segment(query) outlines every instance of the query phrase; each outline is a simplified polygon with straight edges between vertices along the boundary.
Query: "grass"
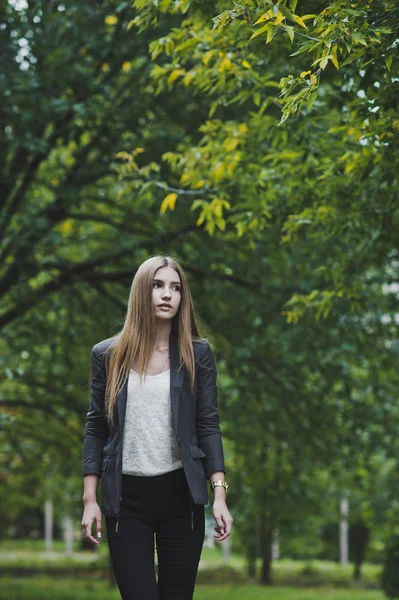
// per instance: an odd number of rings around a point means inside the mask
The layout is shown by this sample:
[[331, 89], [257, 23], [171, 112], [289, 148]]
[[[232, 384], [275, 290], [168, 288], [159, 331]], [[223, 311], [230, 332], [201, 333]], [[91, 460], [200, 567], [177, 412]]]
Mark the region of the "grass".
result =
[[[17, 576], [25, 580], [30, 575], [32, 584], [40, 578], [48, 578], [51, 585], [51, 577], [67, 581], [72, 578], [78, 578], [83, 586], [96, 580], [101, 582], [100, 588], [106, 586], [109, 575], [109, 554], [106, 540], [93, 551], [79, 551], [78, 543], [74, 545], [74, 554], [68, 558], [64, 553], [64, 545], [62, 541], [54, 541], [52, 553], [45, 553], [44, 540], [2, 540], [0, 544], [0, 573], [4, 576], [9, 576], [10, 585]], [[362, 578], [359, 582], [352, 580], [353, 565], [343, 566], [331, 561], [301, 561], [285, 559], [273, 562], [272, 569], [273, 590], [280, 589], [274, 593], [273, 598], [279, 599], [283, 588], [298, 588], [297, 594], [307, 593], [304, 598], [315, 598], [314, 594], [323, 594], [327, 598], [346, 598], [345, 594], [352, 594], [354, 598], [362, 598], [355, 595], [358, 590], [365, 595], [365, 590], [376, 590], [377, 596], [366, 596], [371, 600], [382, 597], [378, 595], [380, 587], [379, 578], [381, 565], [365, 564], [362, 570]], [[250, 589], [248, 598], [269, 598], [269, 595], [253, 596], [253, 589], [259, 594], [269, 593], [263, 587], [260, 592], [254, 585], [248, 586], [245, 561], [241, 555], [232, 554], [228, 565], [223, 562], [222, 547], [216, 546], [212, 548], [203, 548], [197, 579], [199, 600], [202, 596], [201, 588], [207, 584], [212, 584], [216, 590], [219, 584], [220, 595], [229, 590], [230, 597], [234, 598], [235, 589]], [[343, 590], [339, 596], [333, 595], [332, 588]], [[259, 560], [257, 567], [260, 574], [261, 563]], [[233, 590], [228, 588], [234, 584]], [[328, 586], [331, 590], [325, 591]], [[84, 586], [81, 590], [84, 594]]]
[[[59, 579], [40, 577], [17, 579], [3, 577], [0, 581], [0, 600], [70, 600], [71, 596], [75, 600], [92, 600], [95, 596], [96, 600], [120, 600], [120, 595], [117, 588], [110, 588], [108, 582], [99, 582], [92, 577], [83, 581], [78, 581], [71, 579]], [[376, 590], [339, 590], [326, 587], [314, 589], [299, 589], [284, 587], [266, 587], [254, 585], [236, 586], [219, 586], [197, 585], [194, 596], [194, 600], [384, 600], [383, 592]]]

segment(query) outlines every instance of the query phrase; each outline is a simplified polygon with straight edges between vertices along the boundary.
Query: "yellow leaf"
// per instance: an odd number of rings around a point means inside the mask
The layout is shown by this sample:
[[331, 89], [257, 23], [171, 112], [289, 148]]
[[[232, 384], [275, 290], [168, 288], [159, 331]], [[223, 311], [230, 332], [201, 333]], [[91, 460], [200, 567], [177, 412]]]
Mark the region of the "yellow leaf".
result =
[[196, 223], [196, 225], [201, 225], [203, 222], [205, 218], [205, 213], [203, 210], [199, 217]]
[[206, 181], [204, 180], [200, 180], [194, 184], [193, 187], [195, 189], [199, 189], [205, 186], [206, 185]]
[[73, 223], [72, 219], [66, 219], [60, 226], [60, 228], [61, 232], [66, 234], [70, 232], [72, 229]]
[[234, 151], [237, 147], [239, 140], [237, 139], [229, 139], [225, 141], [224, 146], [224, 147], [227, 152]]
[[207, 50], [209, 51], [205, 52], [202, 58], [202, 61], [205, 66], [207, 66], [210, 60], [215, 52], [215, 50]]
[[300, 78], [302, 78], [307, 77], [305, 76], [311, 73], [311, 70], [307, 70], [309, 71], [302, 71], [300, 74]]
[[189, 175], [186, 173], [185, 173], [181, 176], [180, 181], [181, 185], [182, 184], [186, 183], [189, 179]]
[[346, 165], [345, 170], [345, 172], [346, 174], [350, 174], [356, 167], [356, 163], [354, 162], [355, 163], [350, 163]]
[[235, 161], [231, 161], [227, 166], [227, 171], [228, 175], [232, 175], [237, 164], [237, 162]]
[[186, 73], [183, 79], [183, 82], [186, 87], [189, 85], [196, 75], [196, 71], [193, 69]]
[[222, 215], [222, 205], [219, 199], [215, 198], [210, 205], [213, 209], [216, 216], [221, 217]]
[[226, 224], [225, 220], [221, 218], [220, 218], [218, 219], [217, 220], [217, 225], [220, 230], [223, 231], [225, 230]]
[[105, 23], [108, 25], [114, 25], [118, 22], [118, 18], [114, 15], [107, 15], [105, 18]]
[[122, 65], [122, 71], [126, 73], [130, 71], [131, 67], [131, 62], [129, 61], [125, 61]]
[[214, 171], [215, 181], [219, 181], [222, 179], [224, 172], [224, 168], [223, 164], [219, 164]]
[[275, 21], [273, 23], [274, 26], [276, 26], [280, 24], [284, 18], [284, 15], [280, 12], [279, 12], [277, 17]]
[[293, 17], [294, 21], [300, 25], [304, 28], [307, 29], [307, 26], [303, 20], [297, 15], [293, 15]]
[[328, 62], [328, 58], [327, 57], [325, 58], [324, 59], [320, 61], [320, 65], [321, 69], [323, 69], [324, 70]]
[[160, 210], [163, 215], [169, 207], [170, 210], [174, 210], [177, 197], [177, 193], [169, 193], [164, 199], [161, 205], [161, 209]]
[[269, 10], [260, 17], [255, 23], [255, 25], [268, 20], [272, 19], [273, 17], [274, 16], [272, 11], [270, 10]]
[[242, 63], [243, 66], [248, 69], [251, 69], [251, 65], [247, 62], [249, 61], [243, 60]]
[[130, 20], [127, 26], [127, 31], [128, 31], [135, 25], [137, 25], [137, 27], [140, 23], [140, 16], [136, 16], [134, 19]]
[[174, 82], [177, 78], [186, 73], [184, 69], [175, 69], [175, 70], [171, 72], [167, 80], [167, 81], [169, 84]]
[[285, 24], [285, 28], [291, 41], [292, 42], [294, 38], [294, 28], [292, 26], [286, 25]]
[[337, 69], [339, 69], [339, 65], [337, 55], [338, 48], [337, 44], [334, 44], [331, 50], [332, 59], [331, 57], [331, 59], [334, 65]]
[[232, 64], [230, 58], [226, 57], [221, 61], [219, 68], [219, 71], [222, 72], [231, 68]]

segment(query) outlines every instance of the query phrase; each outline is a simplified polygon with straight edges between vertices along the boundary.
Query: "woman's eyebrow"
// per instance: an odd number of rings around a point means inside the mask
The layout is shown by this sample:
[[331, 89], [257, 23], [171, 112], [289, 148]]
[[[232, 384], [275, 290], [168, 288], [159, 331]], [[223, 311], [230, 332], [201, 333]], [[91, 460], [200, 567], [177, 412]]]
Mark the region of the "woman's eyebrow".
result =
[[[154, 278], [153, 281], [156, 282], [164, 283], [164, 281], [160, 279]], [[174, 284], [179, 284], [180, 286], [180, 281], [175, 281], [170, 283]]]

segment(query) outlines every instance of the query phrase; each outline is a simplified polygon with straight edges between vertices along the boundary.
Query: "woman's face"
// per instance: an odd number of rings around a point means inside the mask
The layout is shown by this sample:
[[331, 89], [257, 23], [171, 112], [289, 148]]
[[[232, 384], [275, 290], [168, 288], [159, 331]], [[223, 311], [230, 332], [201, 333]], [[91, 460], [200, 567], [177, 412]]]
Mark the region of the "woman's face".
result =
[[[153, 281], [153, 303], [156, 317], [161, 319], [170, 320], [176, 315], [181, 301], [181, 286], [179, 276], [175, 269], [169, 266], [158, 268], [155, 274]], [[164, 307], [161, 305], [169, 305], [170, 308]]]

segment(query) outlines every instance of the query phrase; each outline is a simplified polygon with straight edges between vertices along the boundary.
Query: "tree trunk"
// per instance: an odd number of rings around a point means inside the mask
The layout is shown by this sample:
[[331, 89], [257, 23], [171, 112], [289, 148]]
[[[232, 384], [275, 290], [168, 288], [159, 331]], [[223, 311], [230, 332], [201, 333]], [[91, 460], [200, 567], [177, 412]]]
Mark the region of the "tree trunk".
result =
[[249, 579], [256, 579], [256, 565], [257, 551], [256, 544], [251, 544], [247, 546], [247, 574]]
[[53, 501], [49, 498], [45, 503], [44, 511], [45, 517], [45, 552], [51, 552], [53, 548]]
[[341, 498], [340, 503], [340, 511], [341, 517], [339, 526], [340, 530], [340, 563], [342, 567], [348, 564], [349, 555], [348, 520], [349, 507], [349, 503], [347, 498]]
[[68, 515], [64, 515], [64, 532], [65, 548], [65, 552], [66, 556], [73, 556], [73, 523], [71, 517]]
[[365, 559], [366, 551], [369, 539], [369, 528], [361, 518], [350, 525], [350, 535], [352, 550], [352, 554], [354, 565], [354, 569], [353, 576], [355, 580], [359, 580], [361, 576], [361, 567]]
[[271, 527], [265, 511], [264, 506], [261, 506], [260, 527], [260, 554], [262, 561], [260, 583], [264, 585], [271, 585], [272, 583], [271, 573], [272, 557], [273, 536]]
[[229, 564], [230, 563], [231, 553], [231, 533], [230, 535], [225, 541], [224, 539], [223, 548], [223, 559], [225, 564]]

